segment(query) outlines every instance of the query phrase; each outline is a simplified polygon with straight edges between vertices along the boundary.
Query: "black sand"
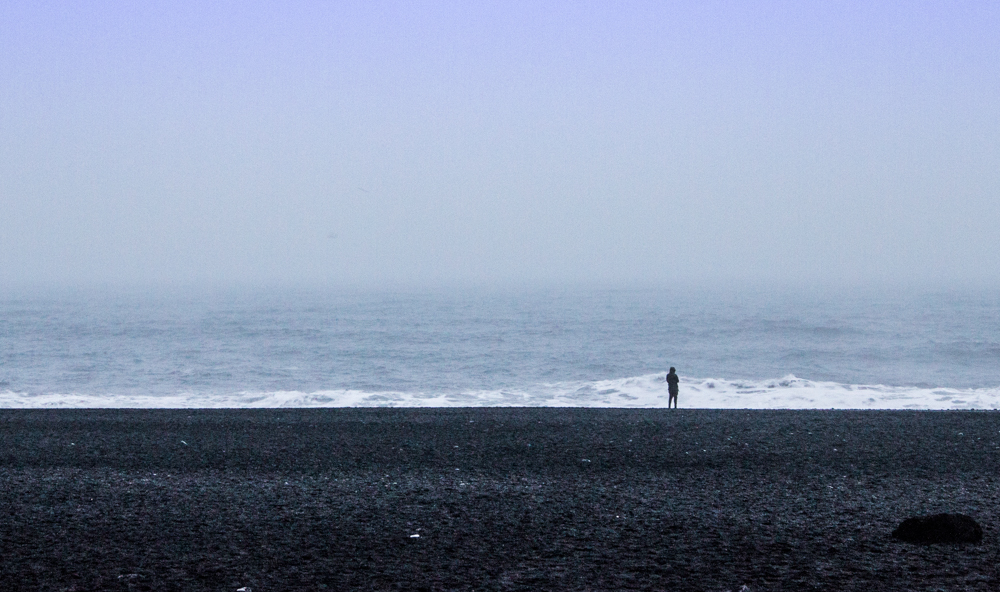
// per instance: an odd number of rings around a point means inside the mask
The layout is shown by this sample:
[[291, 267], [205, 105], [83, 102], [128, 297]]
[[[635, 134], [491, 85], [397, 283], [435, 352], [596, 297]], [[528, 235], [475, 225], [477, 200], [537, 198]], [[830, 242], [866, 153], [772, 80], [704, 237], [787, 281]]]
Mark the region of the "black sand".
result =
[[[509, 409], [442, 410], [0, 411], [0, 588], [6, 590], [310, 590], [740, 590], [977, 590], [1000, 590], [1000, 414], [992, 412], [905, 412]], [[982, 524], [985, 536], [979, 545], [911, 545], [893, 540], [889, 534], [907, 515], [964, 512]]]

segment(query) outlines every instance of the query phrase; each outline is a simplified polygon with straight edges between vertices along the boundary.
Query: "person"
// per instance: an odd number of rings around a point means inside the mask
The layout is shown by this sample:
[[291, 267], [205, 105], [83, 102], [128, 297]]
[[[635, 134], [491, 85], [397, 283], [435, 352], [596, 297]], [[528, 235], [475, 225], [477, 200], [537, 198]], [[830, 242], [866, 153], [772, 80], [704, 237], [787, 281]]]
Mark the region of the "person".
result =
[[669, 395], [668, 402], [668, 409], [672, 401], [674, 408], [677, 408], [679, 379], [676, 373], [674, 367], [670, 367], [669, 373], [667, 374], [665, 379], [668, 385], [668, 391]]

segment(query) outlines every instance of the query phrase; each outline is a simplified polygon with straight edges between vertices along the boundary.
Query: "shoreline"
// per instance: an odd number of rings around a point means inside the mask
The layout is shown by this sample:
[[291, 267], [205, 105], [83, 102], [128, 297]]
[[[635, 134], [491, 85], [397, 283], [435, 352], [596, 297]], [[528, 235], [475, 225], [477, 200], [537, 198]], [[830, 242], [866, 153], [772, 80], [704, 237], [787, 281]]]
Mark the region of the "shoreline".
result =
[[[512, 408], [336, 409], [0, 410], [0, 576], [15, 589], [230, 590], [344, 589], [499, 590], [720, 590], [883, 589], [995, 589], [1000, 580], [996, 558], [1000, 552], [1000, 414], [991, 411], [759, 410]], [[892, 540], [889, 533], [907, 516], [940, 512], [966, 512], [983, 526], [985, 537], [979, 545], [914, 546]]]

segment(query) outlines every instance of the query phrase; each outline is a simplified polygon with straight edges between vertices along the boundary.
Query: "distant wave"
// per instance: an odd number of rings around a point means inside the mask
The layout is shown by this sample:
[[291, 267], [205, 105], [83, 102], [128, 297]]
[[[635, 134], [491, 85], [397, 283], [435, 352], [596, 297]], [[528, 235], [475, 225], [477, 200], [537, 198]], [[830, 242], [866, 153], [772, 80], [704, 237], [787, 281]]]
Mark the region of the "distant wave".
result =
[[[667, 406], [667, 392], [662, 373], [600, 381], [547, 383], [524, 389], [474, 390], [452, 393], [341, 390], [216, 393], [182, 393], [164, 396], [68, 393], [62, 394], [35, 394], [10, 391], [0, 392], [0, 408], [286, 408], [361, 407], [536, 407], [658, 408]], [[1000, 387], [971, 389], [906, 387], [877, 385], [856, 385], [806, 380], [789, 375], [782, 378], [758, 381], [681, 377], [680, 406], [690, 408], [755, 409], [1000, 409]]]

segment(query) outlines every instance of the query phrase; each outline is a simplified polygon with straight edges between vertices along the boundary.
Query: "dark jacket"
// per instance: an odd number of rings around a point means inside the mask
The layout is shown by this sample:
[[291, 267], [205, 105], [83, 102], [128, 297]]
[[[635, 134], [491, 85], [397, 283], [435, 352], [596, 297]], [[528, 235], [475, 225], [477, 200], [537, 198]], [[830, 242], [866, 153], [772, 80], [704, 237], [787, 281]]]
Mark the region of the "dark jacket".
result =
[[679, 379], [676, 373], [667, 373], [666, 380], [668, 384], [668, 390], [669, 394], [678, 394], [678, 387]]

